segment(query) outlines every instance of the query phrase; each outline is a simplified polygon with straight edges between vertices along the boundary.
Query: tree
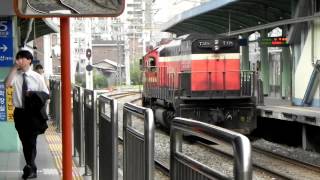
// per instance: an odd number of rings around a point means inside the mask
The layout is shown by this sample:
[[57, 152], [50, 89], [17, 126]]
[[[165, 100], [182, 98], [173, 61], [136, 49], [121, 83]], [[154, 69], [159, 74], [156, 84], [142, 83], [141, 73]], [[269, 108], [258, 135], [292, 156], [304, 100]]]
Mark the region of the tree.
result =
[[142, 74], [140, 67], [140, 61], [136, 59], [131, 63], [130, 78], [131, 76], [132, 85], [138, 85], [142, 84], [141, 79], [141, 72]]

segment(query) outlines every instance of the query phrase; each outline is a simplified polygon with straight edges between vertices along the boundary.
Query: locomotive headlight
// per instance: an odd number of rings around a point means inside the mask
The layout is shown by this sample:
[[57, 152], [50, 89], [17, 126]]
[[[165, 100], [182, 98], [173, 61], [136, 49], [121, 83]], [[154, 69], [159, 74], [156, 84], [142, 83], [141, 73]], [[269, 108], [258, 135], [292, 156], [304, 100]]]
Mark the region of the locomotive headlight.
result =
[[215, 50], [213, 51], [217, 51], [221, 48], [217, 45], [215, 45], [213, 49]]

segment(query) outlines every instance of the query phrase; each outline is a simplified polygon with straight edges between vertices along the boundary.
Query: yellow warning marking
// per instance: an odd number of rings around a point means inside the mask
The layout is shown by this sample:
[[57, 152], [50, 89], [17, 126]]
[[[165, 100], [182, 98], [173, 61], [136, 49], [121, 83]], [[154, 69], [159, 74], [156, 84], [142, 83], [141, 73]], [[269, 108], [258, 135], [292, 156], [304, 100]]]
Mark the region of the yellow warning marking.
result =
[[[61, 138], [58, 133], [55, 132], [55, 125], [52, 123], [48, 123], [48, 127], [49, 126], [45, 134], [49, 147], [49, 149], [52, 155], [57, 169], [60, 174], [61, 180], [62, 178], [62, 143]], [[83, 180], [83, 179], [78, 170], [74, 162], [73, 163], [72, 172], [73, 180]]]
[[272, 106], [270, 107], [281, 108], [293, 110], [306, 111], [308, 112], [319, 113], [319, 111], [312, 110], [304, 108], [294, 107], [279, 106]]

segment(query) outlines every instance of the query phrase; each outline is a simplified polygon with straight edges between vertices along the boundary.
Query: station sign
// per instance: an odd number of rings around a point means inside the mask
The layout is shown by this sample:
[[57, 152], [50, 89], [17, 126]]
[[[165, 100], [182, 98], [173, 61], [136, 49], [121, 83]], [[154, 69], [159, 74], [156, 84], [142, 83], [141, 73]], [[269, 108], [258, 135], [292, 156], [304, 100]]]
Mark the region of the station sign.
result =
[[7, 87], [6, 90], [6, 109], [7, 121], [12, 121], [10, 122], [14, 121], [13, 115], [14, 111], [13, 100], [13, 87]]
[[264, 38], [260, 38], [259, 41], [260, 46], [265, 47], [285, 47], [289, 46], [288, 42], [288, 38], [286, 37], [268, 37]]
[[213, 50], [213, 52], [218, 53], [237, 53], [239, 50], [239, 40], [236, 38], [221, 38], [219, 39], [200, 39], [196, 41], [196, 44], [198, 48], [209, 48]]
[[12, 21], [11, 17], [1, 17], [0, 20], [0, 67], [8, 66], [12, 66], [13, 62], [13, 46], [12, 27]]

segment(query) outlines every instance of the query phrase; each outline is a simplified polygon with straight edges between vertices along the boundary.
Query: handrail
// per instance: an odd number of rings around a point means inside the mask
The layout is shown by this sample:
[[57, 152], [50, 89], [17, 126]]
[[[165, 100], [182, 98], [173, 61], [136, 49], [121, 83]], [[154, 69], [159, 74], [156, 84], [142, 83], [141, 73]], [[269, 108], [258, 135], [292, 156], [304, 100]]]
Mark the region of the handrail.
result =
[[100, 180], [118, 180], [118, 106], [117, 100], [111, 98], [106, 95], [102, 95], [98, 97], [99, 104], [99, 109], [98, 113], [99, 121], [99, 136], [98, 140], [99, 144], [99, 155], [97, 158], [100, 160], [98, 161], [99, 167], [99, 176], [98, 176]]
[[[181, 156], [182, 148], [181, 144], [182, 142], [182, 134], [194, 135], [205, 139], [210, 141], [214, 141], [214, 138], [221, 140], [227, 143], [232, 145], [234, 153], [234, 178], [237, 180], [252, 180], [252, 170], [251, 149], [251, 145], [249, 139], [243, 135], [220, 127], [212, 125], [189, 119], [181, 118], [176, 118], [172, 121], [170, 138], [171, 146], [171, 158], [170, 167], [171, 179], [174, 179], [176, 175], [175, 172], [175, 157], [184, 158], [184, 156]], [[190, 160], [190, 158], [185, 158], [184, 161], [187, 161], [189, 167], [194, 167], [199, 171], [203, 170], [208, 174], [213, 177], [217, 177], [221, 178], [221, 174], [210, 169], [205, 166], [199, 162]]]
[[[154, 126], [154, 122], [153, 113], [151, 109], [138, 106], [131, 103], [125, 103], [123, 107], [123, 119], [124, 155], [124, 180], [131, 179], [137, 179], [142, 178], [146, 180], [153, 180], [154, 178], [154, 131], [155, 127]], [[132, 115], [143, 118], [144, 122], [144, 135], [142, 135], [132, 127], [129, 124], [135, 119], [130, 117]], [[135, 173], [138, 176], [136, 177], [128, 177], [127, 173], [131, 172], [137, 168], [138, 167], [127, 167], [127, 165], [135, 163], [137, 161], [143, 162], [144, 171], [140, 170], [145, 174]], [[135, 139], [140, 142], [141, 139], [143, 139], [143, 145], [144, 157], [138, 157], [139, 152], [135, 151], [142, 150], [138, 147], [134, 147], [136, 146], [132, 144], [133, 139]], [[128, 155], [130, 158], [135, 158], [135, 162], [127, 162]], [[128, 139], [130, 135], [134, 134], [137, 138]], [[130, 153], [135, 152], [135, 157], [131, 157]], [[142, 174], [143, 177], [137, 177]]]

